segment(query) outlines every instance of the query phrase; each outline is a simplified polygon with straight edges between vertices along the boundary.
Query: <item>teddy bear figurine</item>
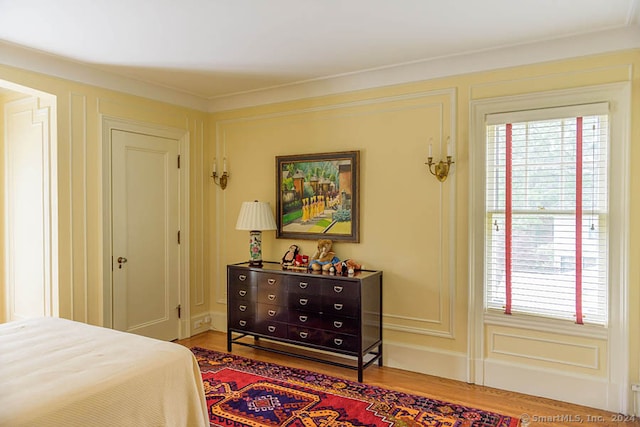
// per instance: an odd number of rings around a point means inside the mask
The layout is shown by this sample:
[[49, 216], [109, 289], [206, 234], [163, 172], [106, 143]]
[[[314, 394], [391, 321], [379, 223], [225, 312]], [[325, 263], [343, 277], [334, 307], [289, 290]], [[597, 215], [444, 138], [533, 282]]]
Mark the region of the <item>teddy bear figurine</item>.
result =
[[328, 239], [319, 239], [318, 241], [317, 250], [310, 260], [309, 265], [309, 269], [316, 271], [329, 271], [334, 264], [339, 262], [339, 260], [332, 251], [332, 241]]

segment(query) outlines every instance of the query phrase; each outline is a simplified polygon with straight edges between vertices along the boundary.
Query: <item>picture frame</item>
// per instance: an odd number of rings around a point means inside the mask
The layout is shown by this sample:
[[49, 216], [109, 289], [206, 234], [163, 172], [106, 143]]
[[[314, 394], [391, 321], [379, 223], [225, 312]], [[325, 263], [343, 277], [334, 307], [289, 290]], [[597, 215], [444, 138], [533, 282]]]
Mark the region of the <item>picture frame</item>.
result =
[[359, 242], [359, 151], [340, 152], [276, 156], [276, 238], [299, 239], [329, 239], [333, 241]]

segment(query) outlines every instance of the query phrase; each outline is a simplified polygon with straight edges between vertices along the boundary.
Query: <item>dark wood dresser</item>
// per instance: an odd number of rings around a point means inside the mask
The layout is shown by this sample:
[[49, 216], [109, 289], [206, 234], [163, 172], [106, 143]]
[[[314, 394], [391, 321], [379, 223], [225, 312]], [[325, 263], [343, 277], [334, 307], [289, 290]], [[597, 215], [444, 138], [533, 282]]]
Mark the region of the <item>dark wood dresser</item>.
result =
[[[358, 381], [362, 381], [364, 369], [377, 361], [382, 367], [382, 271], [357, 271], [352, 276], [285, 270], [277, 263], [266, 263], [260, 268], [241, 263], [227, 266], [227, 346], [230, 353], [234, 343], [358, 370]], [[263, 344], [262, 340], [290, 344], [295, 346], [271, 346]], [[327, 352], [343, 355], [344, 362], [324, 356]], [[324, 352], [295, 352], [301, 346], [307, 349], [323, 350]]]

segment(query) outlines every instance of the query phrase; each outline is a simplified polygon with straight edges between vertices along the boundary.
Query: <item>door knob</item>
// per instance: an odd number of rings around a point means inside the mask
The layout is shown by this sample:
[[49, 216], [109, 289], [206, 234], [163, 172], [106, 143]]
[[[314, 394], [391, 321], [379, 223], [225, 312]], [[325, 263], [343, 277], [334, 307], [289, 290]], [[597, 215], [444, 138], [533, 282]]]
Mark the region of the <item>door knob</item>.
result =
[[120, 269], [122, 268], [122, 264], [127, 262], [127, 258], [123, 257], [118, 257], [117, 260]]

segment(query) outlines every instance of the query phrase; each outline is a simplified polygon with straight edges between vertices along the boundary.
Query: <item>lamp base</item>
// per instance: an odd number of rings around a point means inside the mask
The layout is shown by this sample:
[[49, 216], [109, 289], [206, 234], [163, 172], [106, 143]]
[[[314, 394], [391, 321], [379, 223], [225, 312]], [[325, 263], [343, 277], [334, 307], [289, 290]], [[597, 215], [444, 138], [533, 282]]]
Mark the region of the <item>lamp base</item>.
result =
[[253, 230], [250, 233], [249, 243], [250, 259], [250, 267], [262, 267], [261, 239], [261, 231]]

